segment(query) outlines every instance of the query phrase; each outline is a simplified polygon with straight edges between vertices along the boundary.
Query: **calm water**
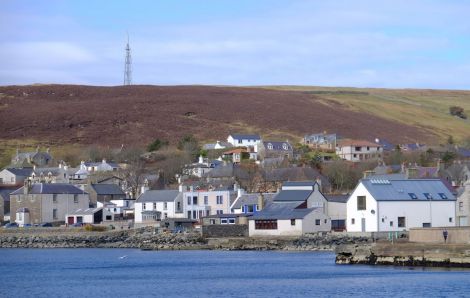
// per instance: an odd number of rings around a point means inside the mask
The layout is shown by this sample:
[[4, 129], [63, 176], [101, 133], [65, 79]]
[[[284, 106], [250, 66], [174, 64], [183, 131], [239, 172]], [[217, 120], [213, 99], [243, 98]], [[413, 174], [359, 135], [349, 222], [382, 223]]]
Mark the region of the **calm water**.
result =
[[470, 270], [456, 270], [386, 267], [334, 265], [334, 254], [318, 252], [238, 252], [214, 251], [147, 251], [119, 249], [0, 249], [0, 297], [7, 297], [153, 297], [313, 297], [350, 296], [437, 297], [435, 296], [470, 297]]

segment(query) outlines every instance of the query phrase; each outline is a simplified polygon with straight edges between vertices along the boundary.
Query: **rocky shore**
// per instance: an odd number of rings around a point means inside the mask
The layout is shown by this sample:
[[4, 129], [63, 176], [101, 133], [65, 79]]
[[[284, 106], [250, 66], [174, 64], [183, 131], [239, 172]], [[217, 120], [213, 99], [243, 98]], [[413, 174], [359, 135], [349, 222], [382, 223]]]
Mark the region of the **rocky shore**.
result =
[[354, 244], [340, 245], [336, 247], [336, 264], [356, 264], [379, 265], [410, 266], [437, 267], [451, 267], [470, 268], [470, 244], [429, 244], [406, 242], [399, 243], [379, 242], [378, 243]]
[[42, 230], [38, 231], [32, 230], [4, 231], [0, 232], [0, 248], [136, 248], [146, 250], [183, 250], [206, 249], [233, 250], [288, 250], [301, 251], [334, 250], [336, 246], [356, 243], [368, 243], [370, 238], [362, 237], [352, 237], [340, 234], [308, 235], [298, 238], [249, 238], [245, 237], [237, 238], [204, 238], [198, 233], [181, 233], [177, 234], [165, 233], [155, 233], [150, 229], [141, 228], [134, 230], [98, 232], [88, 232], [80, 230]]

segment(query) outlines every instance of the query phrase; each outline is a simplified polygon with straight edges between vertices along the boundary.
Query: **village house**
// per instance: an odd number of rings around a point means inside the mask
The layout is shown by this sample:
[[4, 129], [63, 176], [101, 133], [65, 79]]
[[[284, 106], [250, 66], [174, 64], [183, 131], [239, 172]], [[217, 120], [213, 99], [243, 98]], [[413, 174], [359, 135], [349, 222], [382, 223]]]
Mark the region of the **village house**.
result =
[[342, 139], [337, 142], [336, 149], [336, 154], [342, 159], [354, 162], [360, 162], [370, 160], [376, 160], [382, 158], [382, 147], [378, 144], [367, 141], [361, 140], [354, 140]]
[[320, 190], [320, 186], [315, 182], [305, 181], [303, 182], [285, 182], [282, 187], [281, 191], [274, 197], [273, 202], [249, 218], [249, 236], [299, 236], [306, 233], [321, 232], [326, 232], [331, 230], [331, 222], [327, 214], [327, 201]]
[[347, 232], [376, 232], [403, 231], [418, 227], [447, 227], [456, 225], [456, 199], [440, 179], [414, 179], [396, 180], [374, 179], [362, 179], [348, 198], [347, 205]]
[[253, 134], [232, 134], [227, 137], [227, 142], [231, 144], [232, 146], [237, 147], [249, 147], [249, 146], [253, 147], [257, 144], [261, 142], [261, 138], [259, 135]]
[[269, 205], [273, 200], [277, 193], [245, 193], [240, 189], [237, 197], [231, 205], [230, 207], [231, 213], [236, 214], [247, 214], [254, 213], [261, 210], [265, 206]]
[[326, 194], [325, 197], [327, 200], [327, 213], [331, 221], [331, 229], [334, 231], [342, 231], [346, 230], [347, 211], [347, 201], [350, 195], [336, 194]]
[[[256, 159], [256, 154], [257, 153], [251, 152], [247, 149], [243, 148], [236, 148], [231, 150], [223, 152], [223, 158], [225, 159], [229, 159], [232, 163], [237, 164], [241, 163], [244, 160], [252, 159]], [[251, 153], [252, 153], [255, 154], [253, 157]]]
[[35, 165], [39, 167], [44, 167], [52, 165], [54, 159], [47, 148], [45, 152], [41, 152], [39, 146], [37, 146], [36, 151], [30, 152], [21, 152], [17, 149], [15, 156], [11, 159], [11, 165], [14, 167], [31, 167]]
[[186, 165], [183, 169], [183, 175], [193, 176], [196, 177], [200, 178], [214, 169], [214, 168], [222, 163], [222, 161], [218, 160], [209, 161], [209, 159], [205, 158], [204, 159], [202, 155], [199, 157], [197, 162], [192, 164]]
[[467, 179], [459, 189], [458, 191], [457, 198], [456, 212], [457, 220], [457, 225], [460, 226], [469, 226], [470, 224], [470, 220], [469, 222], [470, 216], [470, 179], [467, 178]]
[[216, 143], [208, 143], [203, 145], [202, 148], [202, 149], [207, 150], [217, 150], [229, 148], [234, 146], [230, 143], [226, 142], [216, 141]]
[[134, 205], [135, 211], [135, 223], [142, 224], [154, 224], [159, 221], [169, 218], [184, 218], [183, 199], [183, 193], [177, 190], [147, 190], [138, 197]]
[[60, 164], [56, 167], [40, 167], [34, 166], [31, 174], [29, 178], [33, 183], [70, 183], [73, 176], [77, 169], [73, 168], [69, 168], [66, 164], [62, 163], [58, 163]]
[[0, 171], [0, 185], [22, 185], [27, 178], [30, 177], [31, 173], [33, 172], [33, 168], [29, 168], [6, 168]]
[[104, 208], [100, 207], [96, 207], [94, 208], [78, 209], [72, 212], [65, 215], [65, 220], [68, 225], [79, 224], [100, 224], [106, 221], [110, 221], [114, 220], [113, 214]]
[[180, 190], [183, 194], [183, 208], [186, 218], [190, 219], [199, 220], [206, 216], [220, 214], [224, 214], [231, 213], [230, 208], [232, 201], [237, 197], [237, 189], [234, 188], [234, 185], [214, 184], [215, 185], [196, 182], [198, 183], [180, 185]]
[[117, 171], [121, 168], [118, 164], [110, 162], [107, 162], [106, 159], [103, 159], [102, 162], [83, 162], [86, 167], [86, 168], [89, 173], [96, 172], [116, 171]]
[[[70, 184], [63, 184], [59, 183], [53, 184], [44, 184], [46, 183], [33, 184], [29, 181], [26, 181], [24, 186], [11, 193], [10, 198], [11, 222], [19, 221], [23, 224], [33, 224], [59, 222], [63, 222], [66, 214], [70, 213], [78, 209], [85, 209], [89, 208], [89, 194], [77, 187]], [[22, 217], [25, 215], [17, 210], [28, 210], [30, 222], [25, 222]]]
[[336, 146], [337, 138], [336, 134], [317, 133], [317, 134], [306, 135], [302, 140], [302, 144], [309, 146], [311, 148], [318, 149], [331, 150], [335, 150]]
[[10, 194], [18, 188], [17, 186], [9, 185], [1, 185], [0, 188], [0, 222], [7, 221], [9, 221], [10, 213]]
[[288, 159], [288, 160], [293, 158], [293, 148], [291, 144], [287, 141], [283, 142], [275, 141], [264, 141], [257, 144], [255, 150], [258, 154], [259, 158], [262, 160], [266, 158], [279, 158]]
[[118, 185], [114, 184], [91, 184], [86, 187], [87, 192], [89, 193], [90, 199], [90, 203], [92, 207], [96, 207], [98, 202], [102, 203], [102, 204], [118, 200], [126, 200], [126, 195], [122, 189]]

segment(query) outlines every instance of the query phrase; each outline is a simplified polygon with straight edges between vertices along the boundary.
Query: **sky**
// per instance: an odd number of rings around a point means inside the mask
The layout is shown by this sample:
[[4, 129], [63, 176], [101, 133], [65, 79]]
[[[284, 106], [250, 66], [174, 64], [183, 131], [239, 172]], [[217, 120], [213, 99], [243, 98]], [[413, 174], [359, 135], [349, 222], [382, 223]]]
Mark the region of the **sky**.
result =
[[356, 87], [460, 89], [470, 90], [470, 0], [348, 0], [310, 1], [246, 0], [110, 1], [74, 1], [0, 0], [0, 85], [43, 83], [103, 85], [121, 85], [123, 81], [125, 50], [128, 32], [132, 52], [133, 84], [172, 85], [202, 84], [207, 85], [302, 85]]

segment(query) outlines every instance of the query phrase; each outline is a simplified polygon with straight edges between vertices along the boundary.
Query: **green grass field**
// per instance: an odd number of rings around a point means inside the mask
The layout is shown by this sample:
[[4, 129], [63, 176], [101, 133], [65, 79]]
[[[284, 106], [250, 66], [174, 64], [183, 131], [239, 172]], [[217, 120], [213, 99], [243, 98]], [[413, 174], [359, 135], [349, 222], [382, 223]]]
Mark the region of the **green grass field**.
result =
[[[343, 105], [353, 110], [370, 113], [380, 117], [413, 125], [432, 132], [438, 135], [443, 143], [451, 134], [455, 140], [460, 141], [470, 137], [470, 91], [449, 90], [389, 89], [355, 88], [319, 87], [309, 86], [264, 86], [263, 88], [304, 92], [310, 93], [314, 96], [323, 100], [326, 104], [335, 102]], [[449, 114], [449, 106], [460, 106], [464, 109], [469, 119], [465, 120], [453, 116]]]

